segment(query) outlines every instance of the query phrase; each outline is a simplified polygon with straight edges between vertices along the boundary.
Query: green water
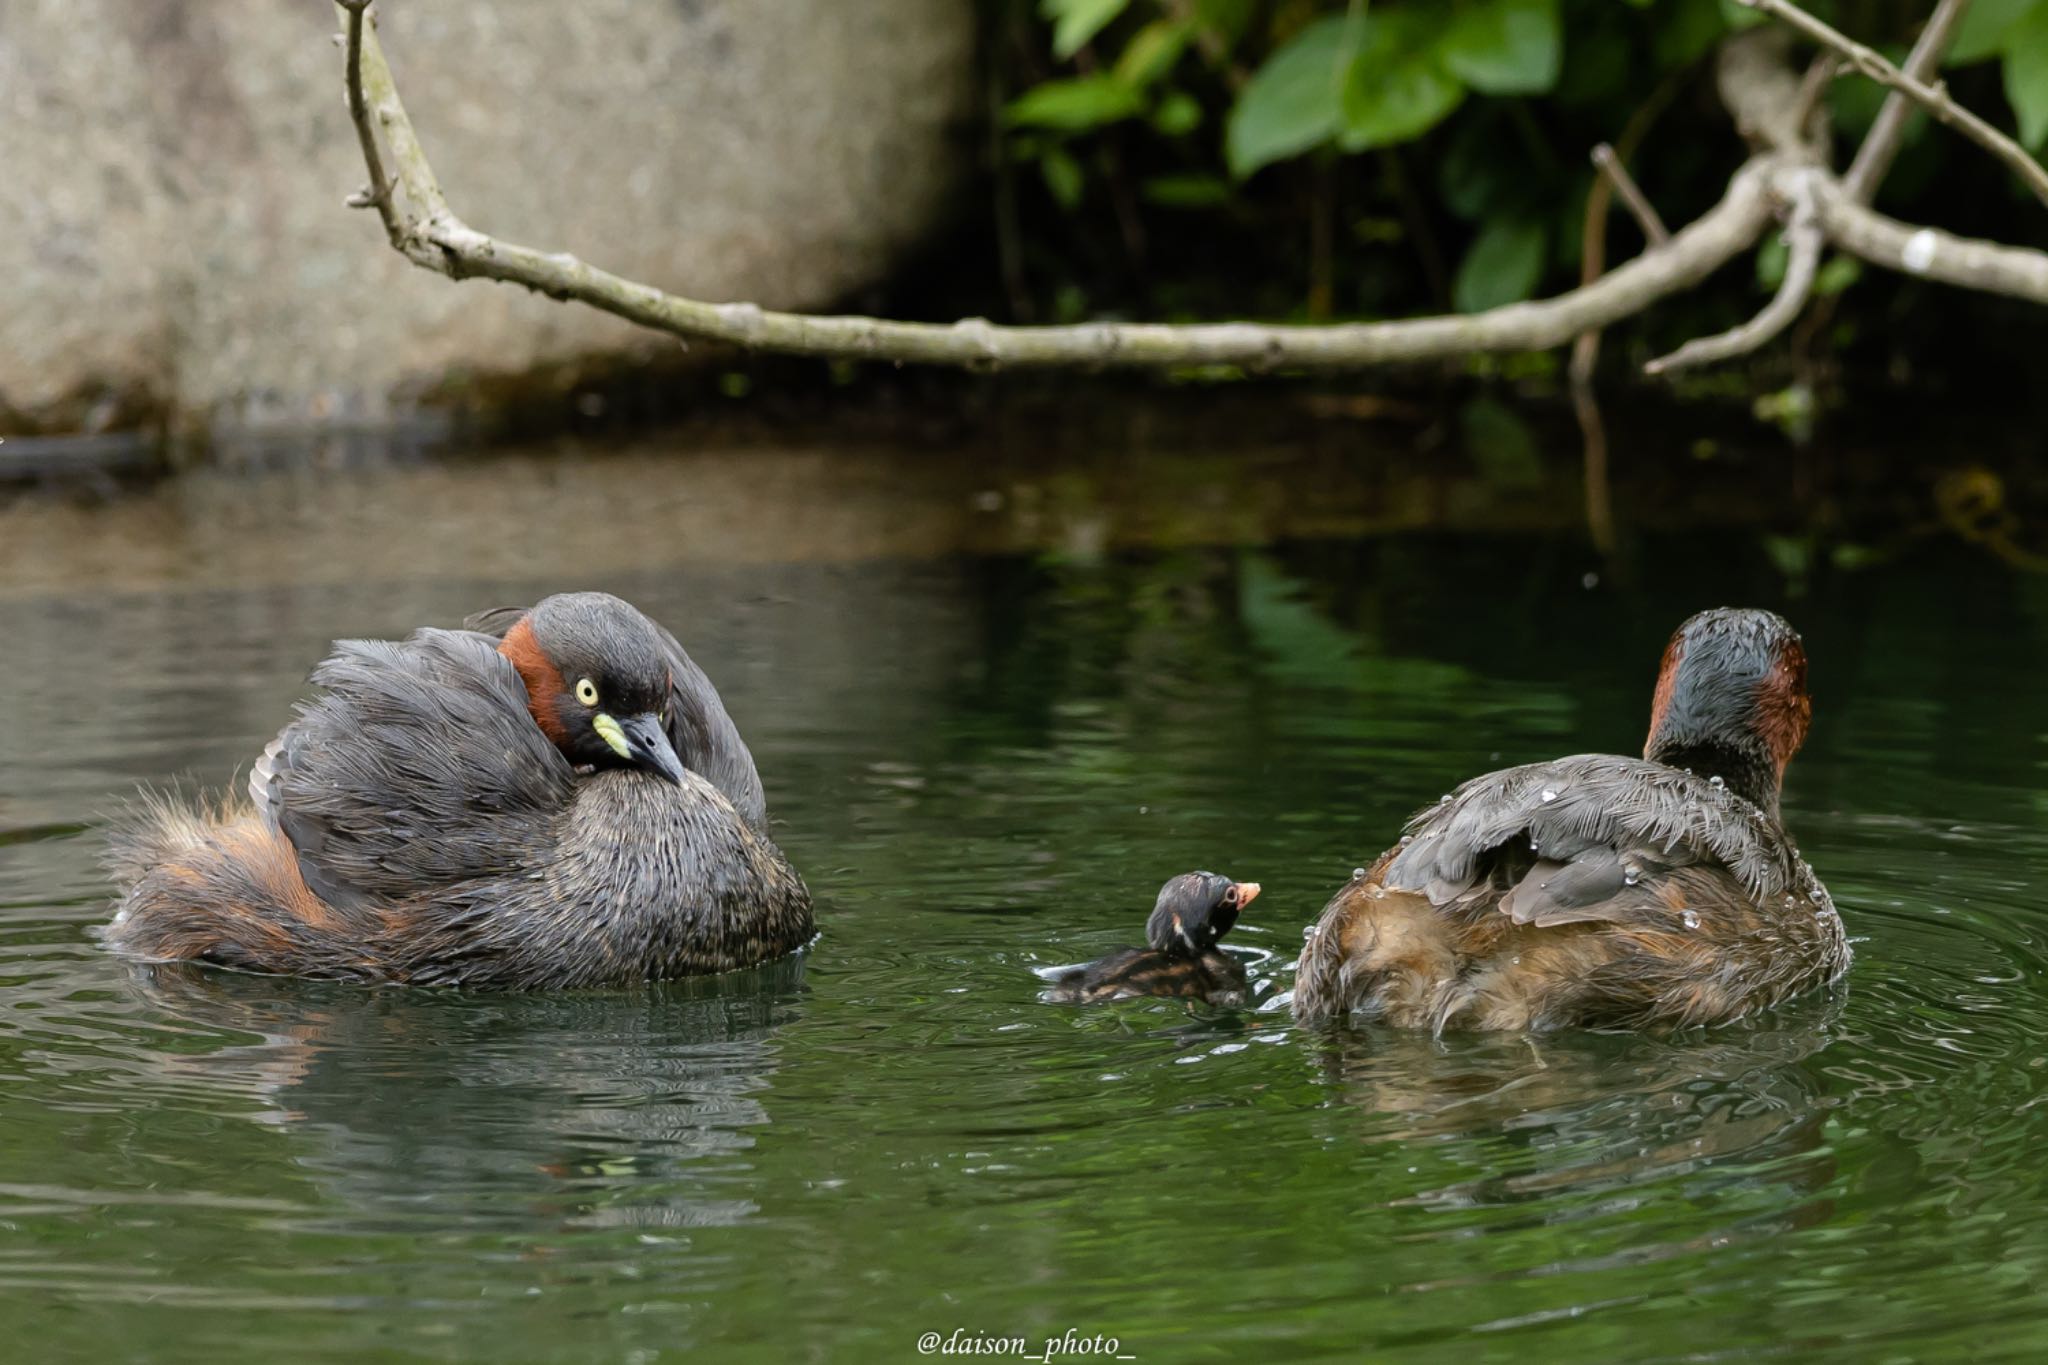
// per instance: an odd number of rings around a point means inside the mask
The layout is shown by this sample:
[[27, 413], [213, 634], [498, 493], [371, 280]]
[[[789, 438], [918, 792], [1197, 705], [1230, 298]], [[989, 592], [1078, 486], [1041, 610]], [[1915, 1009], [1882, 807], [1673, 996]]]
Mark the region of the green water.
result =
[[[912, 509], [877, 540], [856, 489], [792, 496], [746, 539], [716, 460], [603, 466], [613, 495], [589, 495], [577, 464], [542, 461], [187, 484], [111, 504], [17, 506], [0, 589], [7, 723], [0, 735], [0, 1332], [30, 1359], [917, 1360], [920, 1336], [1111, 1335], [1136, 1360], [2038, 1359], [2048, 1348], [2048, 1058], [2040, 680], [2048, 669], [2048, 584], [1936, 540], [1863, 572], [1812, 575], [1795, 598], [1757, 536], [1714, 528], [1638, 537], [1625, 570], [1601, 564], [1569, 530], [1471, 533], [1278, 527], [1343, 497], [1310, 484], [1256, 518], [1187, 469], [1178, 519], [1099, 507], [1084, 490], [987, 496], [955, 469], [929, 497], [876, 483], [874, 502]], [[108, 909], [92, 826], [137, 782], [224, 781], [273, 734], [330, 635], [380, 634], [583, 585], [618, 590], [676, 628], [717, 682], [759, 759], [781, 840], [816, 892], [823, 935], [803, 959], [750, 974], [612, 995], [481, 997], [130, 968], [94, 942]], [[1817, 704], [1813, 738], [1788, 780], [1787, 820], [1840, 903], [1858, 948], [1847, 990], [1711, 1035], [1445, 1038], [1296, 1031], [1283, 1006], [1300, 933], [1330, 891], [1392, 838], [1404, 813], [1478, 770], [1572, 751], [1637, 748], [1661, 640], [1686, 612], [1727, 601], [1780, 608], [1806, 632]], [[1266, 886], [1232, 945], [1254, 959], [1255, 1006], [1235, 1013], [1148, 1002], [1088, 1009], [1041, 1004], [1033, 971], [1134, 941], [1159, 881], [1198, 866]], [[563, 530], [505, 548], [505, 518], [554, 516]], [[615, 532], [604, 509], [682, 526], [673, 539]]]

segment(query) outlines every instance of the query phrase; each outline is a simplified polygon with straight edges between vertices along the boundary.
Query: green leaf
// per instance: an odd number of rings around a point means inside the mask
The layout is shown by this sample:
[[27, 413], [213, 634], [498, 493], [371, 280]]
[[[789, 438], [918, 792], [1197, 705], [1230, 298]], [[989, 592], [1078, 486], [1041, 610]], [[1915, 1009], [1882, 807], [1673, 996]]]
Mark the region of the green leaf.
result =
[[1755, 268], [1757, 281], [1762, 288], [1775, 291], [1783, 282], [1789, 259], [1789, 248], [1782, 233], [1772, 233], [1762, 242], [1757, 251]]
[[1561, 65], [1562, 43], [1557, 0], [1481, 0], [1458, 9], [1439, 46], [1446, 67], [1477, 91], [1501, 95], [1543, 93], [1554, 87]]
[[1789, 580], [1802, 580], [1811, 569], [1814, 556], [1814, 547], [1810, 538], [1771, 534], [1765, 534], [1760, 538], [1767, 555], [1782, 576]]
[[2018, 118], [2020, 140], [2030, 149], [2038, 151], [2048, 139], [2048, 3], [2042, 3], [2008, 32], [2005, 43], [2004, 82], [2006, 95]]
[[1047, 149], [1040, 158], [1041, 173], [1048, 190], [1061, 206], [1070, 211], [1077, 207], [1082, 197], [1084, 186], [1084, 174], [1077, 160], [1062, 147], [1055, 146]]
[[1401, 143], [1421, 135], [1455, 109], [1464, 97], [1464, 86], [1444, 65], [1438, 44], [1442, 31], [1440, 14], [1424, 15], [1420, 10], [1403, 9], [1370, 14], [1344, 90], [1341, 147], [1351, 152]]
[[1194, 97], [1183, 91], [1172, 91], [1161, 100], [1152, 117], [1153, 126], [1166, 136], [1180, 136], [1191, 132], [1201, 124], [1203, 117], [1202, 107]]
[[1147, 25], [1134, 34], [1118, 58], [1114, 71], [1116, 77], [1134, 88], [1142, 89], [1167, 73], [1179, 60], [1191, 36], [1192, 26], [1181, 21], [1159, 20]]
[[1026, 92], [1008, 106], [1004, 114], [1009, 124], [1081, 131], [1118, 121], [1142, 113], [1143, 103], [1137, 91], [1111, 76], [1094, 75], [1046, 82]]
[[1327, 141], [1336, 131], [1342, 116], [1345, 80], [1363, 27], [1340, 15], [1311, 24], [1268, 58], [1244, 88], [1230, 114], [1226, 138], [1227, 159], [1232, 173], [1241, 179], [1271, 162], [1291, 157]]
[[1999, 54], [2011, 29], [2031, 11], [2046, 7], [2041, 0], [1973, 0], [1960, 23], [1945, 62], [1951, 66], [1964, 65], [1984, 60]]
[[1127, 7], [1129, 0], [1041, 0], [1039, 9], [1042, 17], [1055, 22], [1053, 53], [1061, 60], [1067, 60]]
[[1825, 297], [1840, 293], [1858, 281], [1862, 273], [1862, 264], [1857, 258], [1839, 254], [1831, 257], [1817, 272], [1812, 291], [1817, 296]]
[[1507, 218], [1494, 220], [1481, 230], [1461, 262], [1453, 286], [1453, 302], [1461, 312], [1477, 312], [1529, 298], [1540, 281], [1545, 256], [1546, 232], [1542, 224], [1522, 219]]
[[1717, 0], [1724, 24], [1733, 30], [1747, 29], [1769, 22], [1770, 16], [1751, 6], [1740, 4], [1733, 0]]
[[1149, 202], [1171, 208], [1206, 208], [1228, 201], [1232, 191], [1230, 183], [1221, 177], [1196, 173], [1154, 177], [1142, 183], [1141, 194]]

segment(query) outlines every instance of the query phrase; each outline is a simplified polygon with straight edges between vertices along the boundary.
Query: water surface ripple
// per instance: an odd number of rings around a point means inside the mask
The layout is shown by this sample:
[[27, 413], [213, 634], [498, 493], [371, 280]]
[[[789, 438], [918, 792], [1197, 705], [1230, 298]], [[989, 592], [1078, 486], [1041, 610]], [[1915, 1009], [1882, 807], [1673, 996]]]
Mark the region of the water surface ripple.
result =
[[[2048, 670], [2048, 589], [1939, 549], [1783, 596], [1760, 547], [1675, 537], [1646, 545], [1630, 588], [1586, 588], [1584, 552], [1534, 538], [1393, 535], [1376, 540], [773, 563], [608, 563], [595, 575], [539, 544], [515, 569], [454, 573], [461, 546], [364, 542], [360, 582], [335, 565], [271, 583], [136, 582], [0, 594], [10, 673], [0, 771], [0, 1319], [40, 1351], [167, 1359], [649, 1359], [704, 1348], [721, 1360], [910, 1359], [921, 1332], [1112, 1333], [1140, 1359], [1591, 1360], [2037, 1358], [2048, 1349], [2048, 1043], [2040, 679]], [[781, 838], [819, 896], [822, 938], [804, 958], [736, 976], [613, 994], [507, 997], [345, 987], [123, 964], [99, 950], [98, 827], [138, 783], [222, 783], [275, 732], [329, 635], [384, 634], [569, 585], [619, 590], [676, 628], [719, 683], [759, 758]], [[1785, 798], [1792, 826], [1843, 908], [1858, 954], [1848, 989], [1707, 1035], [1446, 1038], [1298, 1032], [1283, 1007], [1301, 927], [1414, 807], [1479, 769], [1572, 751], [1637, 747], [1658, 645], [1683, 613], [1728, 598], [1782, 608], [1807, 632], [1818, 719]], [[1266, 885], [1235, 946], [1252, 960], [1254, 1003], [1234, 1013], [1161, 1003], [1083, 1010], [1040, 1003], [1035, 972], [1131, 941], [1162, 878], [1203, 865]]]

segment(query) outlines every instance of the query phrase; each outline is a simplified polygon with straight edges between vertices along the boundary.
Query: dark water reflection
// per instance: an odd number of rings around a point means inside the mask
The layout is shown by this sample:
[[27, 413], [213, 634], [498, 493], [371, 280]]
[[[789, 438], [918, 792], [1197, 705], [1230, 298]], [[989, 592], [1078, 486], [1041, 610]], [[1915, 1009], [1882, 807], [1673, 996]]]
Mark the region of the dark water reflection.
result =
[[[1649, 537], [1619, 590], [1568, 534], [1349, 533], [1268, 541], [1202, 518], [1134, 549], [1112, 515], [990, 554], [843, 543], [782, 559], [571, 535], [504, 557], [493, 526], [455, 513], [510, 497], [491, 464], [434, 470], [433, 533], [398, 534], [391, 519], [427, 515], [367, 474], [341, 481], [348, 507], [388, 506], [375, 534], [296, 544], [312, 513], [275, 487], [278, 577], [234, 585], [263, 556], [253, 507], [153, 542], [148, 506], [51, 513], [128, 538], [113, 572], [81, 541], [76, 589], [47, 559], [0, 594], [9, 676], [0, 766], [0, 1323], [47, 1354], [103, 1357], [649, 1359], [703, 1348], [725, 1359], [911, 1359], [921, 1332], [1114, 1333], [1140, 1360], [1347, 1357], [1606, 1359], [2032, 1357], [2047, 1346], [2048, 1108], [2039, 680], [2048, 664], [2048, 586], [1939, 545], [1859, 574], [1819, 575], [1795, 601], [1762, 544], [1728, 531]], [[628, 993], [529, 998], [370, 990], [122, 965], [91, 938], [107, 911], [91, 828], [132, 785], [190, 775], [217, 785], [272, 734], [330, 635], [385, 634], [566, 585], [617, 589], [675, 625], [721, 685], [758, 755], [784, 842], [819, 894], [823, 937], [805, 960]], [[1571, 750], [1638, 746], [1657, 647], [1685, 611], [1729, 599], [1781, 607], [1807, 631], [1819, 716], [1786, 805], [1859, 940], [1851, 988], [1713, 1035], [1455, 1038], [1297, 1033], [1283, 1008], [1295, 945], [1328, 890], [1385, 843], [1406, 811], [1474, 770]], [[1234, 942], [1254, 957], [1255, 1005], [1235, 1014], [1162, 1003], [1084, 1010], [1041, 1004], [1033, 971], [1129, 942], [1164, 876], [1204, 864], [1268, 888]], [[688, 505], [692, 466], [635, 470], [657, 505]], [[233, 573], [151, 573], [179, 557]]]

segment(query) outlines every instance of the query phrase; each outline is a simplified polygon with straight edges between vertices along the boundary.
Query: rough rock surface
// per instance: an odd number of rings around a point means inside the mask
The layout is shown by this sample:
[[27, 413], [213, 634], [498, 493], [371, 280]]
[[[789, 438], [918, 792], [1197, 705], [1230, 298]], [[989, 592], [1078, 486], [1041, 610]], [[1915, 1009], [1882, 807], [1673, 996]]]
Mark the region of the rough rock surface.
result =
[[[94, 394], [140, 395], [188, 419], [369, 414], [452, 373], [504, 374], [588, 356], [673, 347], [625, 323], [498, 284], [448, 282], [409, 265], [385, 245], [373, 213], [342, 207], [365, 176], [343, 103], [334, 11], [310, 0], [11, 0], [0, 13], [0, 277], [0, 420], [82, 421]], [[972, 7], [957, 0], [491, 0], [491, 4], [386, 0], [379, 26], [405, 101], [455, 210], [479, 229], [540, 247], [568, 250], [623, 274], [700, 297], [797, 308], [823, 306], [876, 279], [940, 208], [971, 91]]]

